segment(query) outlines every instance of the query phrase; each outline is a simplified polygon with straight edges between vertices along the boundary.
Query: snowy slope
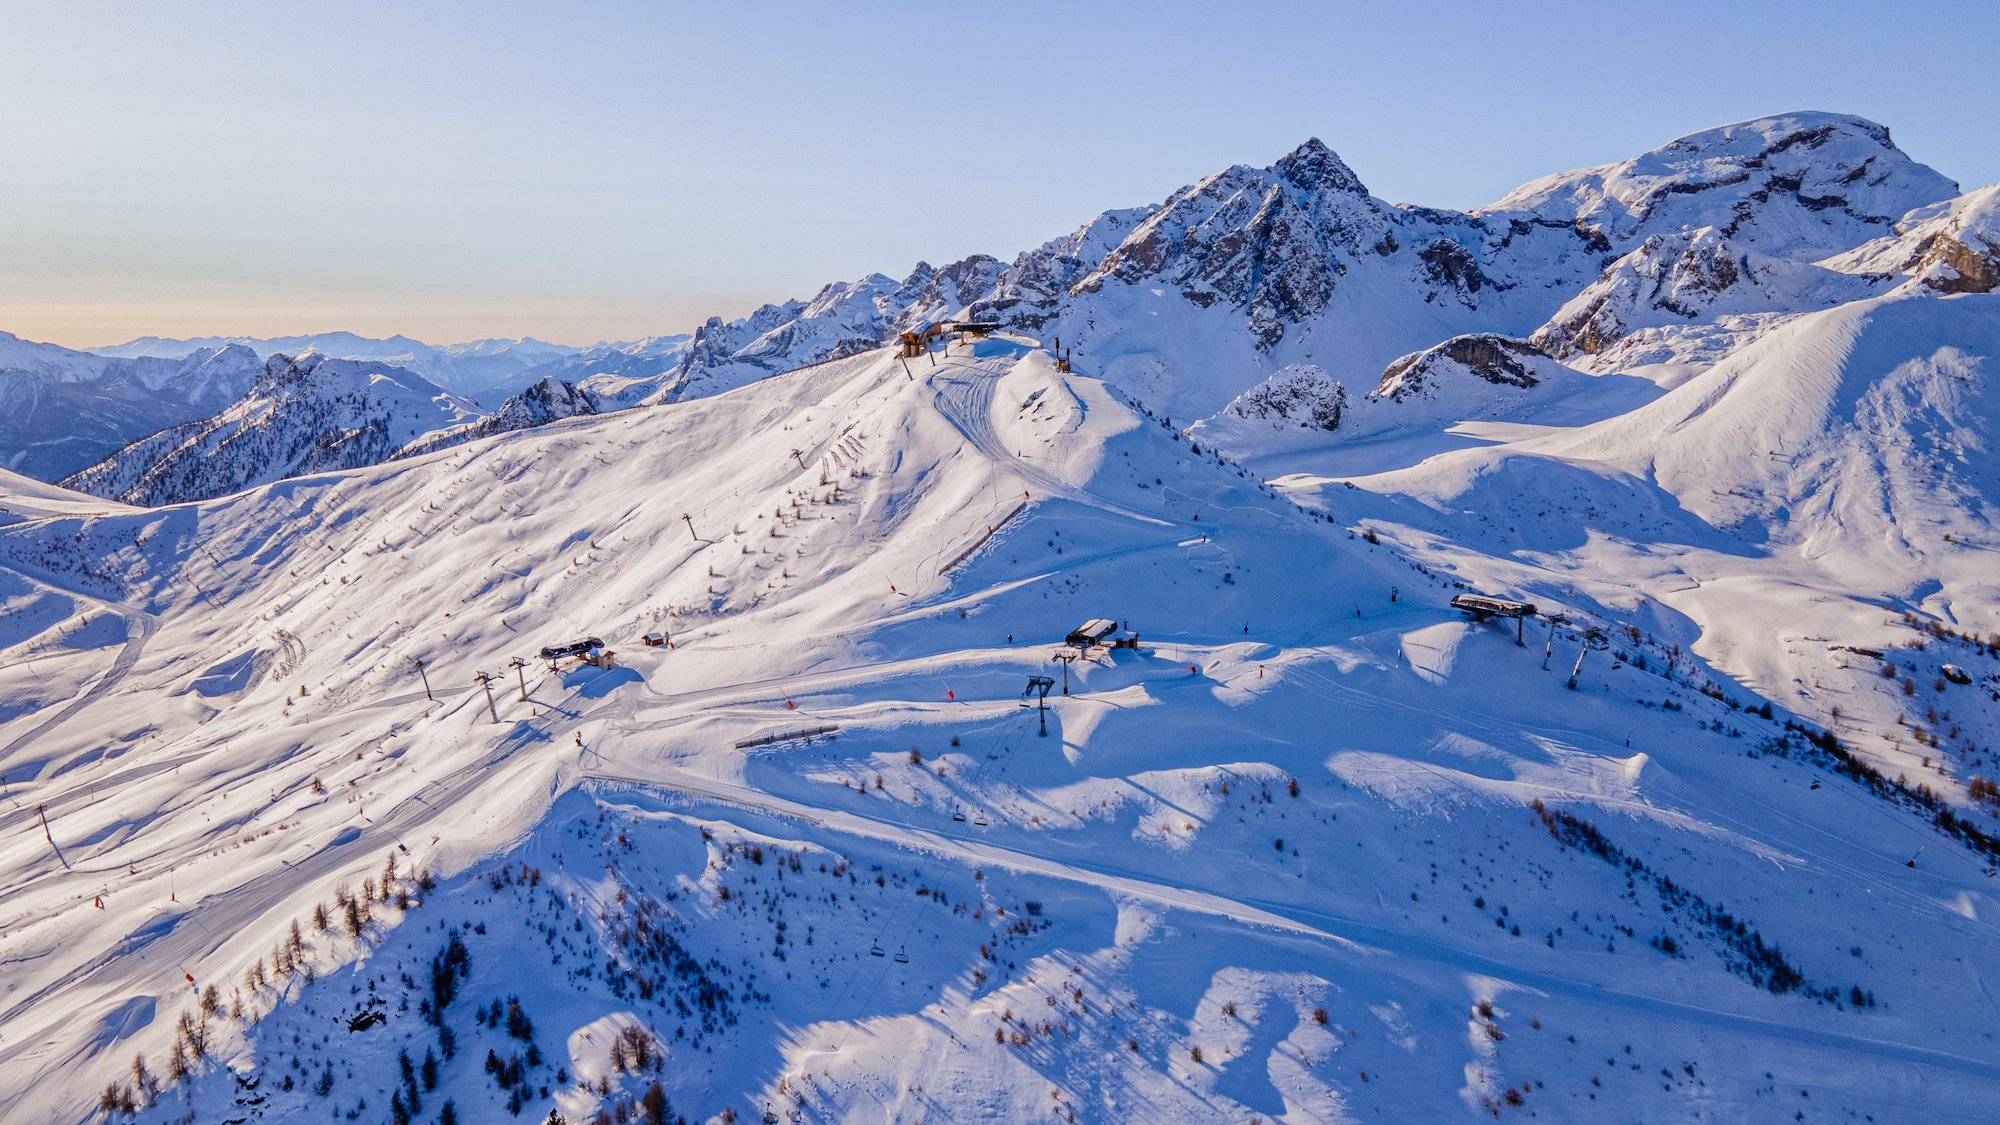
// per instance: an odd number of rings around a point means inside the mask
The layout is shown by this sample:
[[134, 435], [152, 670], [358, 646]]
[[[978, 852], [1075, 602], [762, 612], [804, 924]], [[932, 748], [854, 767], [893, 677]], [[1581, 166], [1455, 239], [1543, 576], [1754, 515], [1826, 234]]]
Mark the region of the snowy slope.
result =
[[251, 391], [214, 417], [162, 430], [65, 479], [65, 487], [149, 507], [212, 498], [249, 486], [300, 474], [361, 466], [384, 460], [427, 433], [468, 422], [480, 414], [477, 406], [407, 371], [381, 363], [308, 355], [273, 357]]
[[44, 483], [0, 468], [0, 524], [53, 516], [78, 516], [123, 511], [125, 506]]
[[1837, 729], [1884, 764], [1958, 794], [1988, 769], [1989, 714], [1946, 718], [1893, 690], [1899, 679], [1858, 677], [1849, 646], [1877, 650], [1909, 642], [1913, 624], [1989, 637], [2000, 633], [2000, 586], [1990, 562], [2000, 510], [2000, 476], [1988, 455], [1995, 442], [1991, 368], [2000, 360], [2000, 304], [1987, 295], [1882, 297], [1792, 318], [1666, 394], [1599, 421], [1488, 434], [1486, 441], [1445, 451], [1421, 448], [1401, 463], [1337, 465], [1333, 458], [1293, 457], [1288, 488], [1351, 502], [1365, 495], [1389, 539], [1473, 584], [1500, 584], [1606, 615], [1626, 615], [1763, 695]]
[[[1, 721], [2, 835], [0, 1114], [27, 1122], [86, 1120], [107, 1084], [191, 1067], [143, 1119], [423, 1119], [590, 1118], [660, 1089], [679, 1114], [853, 1120], [1433, 1119], [1525, 1111], [1577, 1120], [1837, 1116], [1979, 1121], [2000, 1085], [2000, 1010], [1979, 984], [1998, 944], [1986, 868], [1954, 838], [1815, 761], [1759, 698], [1710, 662], [1640, 635], [1591, 652], [1573, 693], [1562, 685], [1587, 627], [1664, 621], [1604, 596], [1611, 571], [1520, 589], [1576, 615], [1514, 631], [1459, 618], [1445, 565], [1475, 565], [1385, 518], [1415, 501], [1337, 485], [1305, 512], [1085, 373], [1064, 375], [1035, 341], [1003, 337], [912, 367], [870, 352], [718, 395], [499, 435], [426, 456], [263, 486], [205, 503], [0, 527], [0, 572], [16, 605], [0, 644], [37, 647], [38, 672], [0, 663], [0, 698], [31, 700]], [[1755, 392], [1837, 420], [1895, 375], [1868, 358], [1870, 333], [1906, 340], [1956, 324], [1955, 348], [1979, 344], [1965, 297], [1869, 307], [1842, 373], [1790, 392], [1748, 370], [1666, 394], [1638, 414]], [[1052, 665], [1054, 642], [1086, 616], [1130, 621], [1140, 645]], [[585, 634], [604, 638], [620, 667], [547, 672], [534, 651]], [[1617, 422], [1582, 427], [1512, 462], [1584, 460]], [[1052, 677], [1046, 738], [1022, 684]], [[1986, 677], [2000, 661], [1951, 652]]]

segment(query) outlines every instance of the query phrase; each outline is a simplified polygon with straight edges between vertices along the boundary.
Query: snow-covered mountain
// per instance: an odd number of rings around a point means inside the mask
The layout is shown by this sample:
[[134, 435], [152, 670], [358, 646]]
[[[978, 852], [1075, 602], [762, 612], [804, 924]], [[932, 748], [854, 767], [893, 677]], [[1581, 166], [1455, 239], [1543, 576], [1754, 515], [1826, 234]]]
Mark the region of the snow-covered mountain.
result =
[[370, 465], [387, 459], [425, 434], [472, 421], [481, 414], [477, 406], [406, 370], [378, 362], [333, 358], [307, 353], [299, 356], [273, 355], [250, 392], [213, 417], [174, 426], [132, 444], [61, 482], [66, 488], [138, 505], [155, 506], [211, 498], [290, 476]]
[[1286, 365], [1313, 365], [1350, 385], [1371, 385], [1388, 362], [1458, 334], [1486, 332], [1525, 338], [1542, 327], [1590, 336], [1579, 321], [1643, 329], [1690, 308], [1710, 319], [1853, 299], [1870, 289], [1867, 277], [1831, 278], [1811, 264], [1891, 232], [1906, 213], [1953, 197], [1956, 184], [1898, 150], [1884, 127], [1851, 116], [1799, 112], [1695, 133], [1630, 160], [1540, 179], [1471, 214], [1383, 202], [1325, 145], [1313, 139], [1267, 168], [1238, 166], [1213, 174], [1154, 205], [1112, 211], [1003, 265], [982, 255], [936, 269], [924, 264], [901, 282], [880, 275], [827, 287], [811, 300], [768, 306], [735, 323], [711, 320], [693, 338], [570, 360], [548, 371], [621, 404], [692, 397], [885, 342], [917, 323], [952, 315], [991, 318], [1050, 339], [1170, 417], [1206, 417]]
[[[294, 345], [391, 362], [490, 403], [548, 378], [573, 384], [612, 408], [686, 400], [876, 347], [925, 322], [963, 314], [1039, 332], [1166, 416], [1197, 419], [1217, 413], [1256, 384], [1288, 367], [1315, 368], [1346, 386], [1370, 387], [1388, 363], [1462, 334], [1532, 337], [1543, 351], [1603, 373], [1636, 363], [1711, 362], [1782, 315], [1867, 296], [1891, 271], [1812, 264], [1891, 231], [1903, 214], [1949, 197], [1957, 186], [1894, 148], [1886, 129], [1854, 117], [1806, 112], [1707, 130], [1622, 163], [1546, 177], [1473, 214], [1390, 204], [1371, 195], [1358, 175], [1317, 139], [1264, 168], [1236, 166], [1205, 178], [1156, 205], [1110, 212], [1005, 264], [980, 254], [938, 269], [922, 262], [902, 281], [878, 274], [825, 287], [810, 299], [768, 305], [733, 323], [713, 318], [693, 333], [573, 351], [531, 341], [483, 341], [438, 349], [401, 336], [376, 341], [341, 333], [243, 343], [264, 353]], [[118, 355], [171, 354], [200, 342], [143, 340], [105, 350]]]
[[1714, 226], [1729, 240], [1772, 258], [1814, 261], [1889, 232], [1910, 210], [1957, 195], [1958, 185], [1935, 171], [1913, 161], [1893, 145], [1888, 128], [1857, 117], [1825, 113], [1795, 113], [1752, 120], [1695, 133], [1626, 161], [1553, 175], [1524, 185], [1476, 214], [1490, 222], [1521, 221], [1540, 231], [1565, 219], [1601, 237], [1609, 250], [1623, 253], [1653, 235]]
[[[1991, 188], [1962, 194], [1857, 118], [1795, 114], [1701, 133], [1629, 162], [1546, 179], [1470, 216], [1382, 203], [1323, 145], [1207, 178], [1157, 206], [1114, 212], [1024, 256], [847, 284], [682, 338], [605, 348], [491, 415], [378, 361], [275, 360], [255, 391], [162, 460], [189, 502], [146, 510], [0, 474], [0, 1120], [647, 1120], [1697, 1120], [1986, 1121], [2000, 1089], [2000, 1005], [1980, 975], [2000, 954], [2000, 765], [2000, 470], [1993, 462], [2000, 333]], [[904, 360], [870, 340], [968, 309], [1013, 329]], [[1457, 610], [1463, 592], [1534, 603], [1519, 621]], [[597, 665], [537, 656], [586, 637], [613, 651]], [[1072, 648], [1063, 638], [1101, 617], [1118, 643]], [[150, 502], [146, 475], [100, 491]]]
[[590, 393], [554, 379], [544, 380], [509, 398], [489, 414], [425, 434], [394, 453], [395, 457], [415, 456], [501, 433], [540, 426], [565, 419], [590, 416], [600, 412], [600, 405]]
[[247, 390], [262, 365], [249, 350], [228, 344], [196, 349], [175, 357], [107, 358], [0, 333], [0, 420], [0, 466], [43, 480], [58, 480], [147, 433], [218, 410]]

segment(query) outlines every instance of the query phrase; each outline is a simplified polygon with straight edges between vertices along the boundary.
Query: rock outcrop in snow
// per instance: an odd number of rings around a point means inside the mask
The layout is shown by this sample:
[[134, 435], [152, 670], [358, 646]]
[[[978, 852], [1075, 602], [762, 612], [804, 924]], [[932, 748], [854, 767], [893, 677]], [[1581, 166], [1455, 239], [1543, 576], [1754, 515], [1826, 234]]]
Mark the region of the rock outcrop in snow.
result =
[[1330, 433], [1339, 429], [1347, 406], [1347, 396], [1343, 385], [1316, 367], [1309, 365], [1287, 366], [1233, 401], [1222, 412], [1243, 419], [1267, 421], [1277, 425], [1296, 426]]
[[1458, 336], [1423, 351], [1400, 358], [1386, 368], [1373, 394], [1377, 398], [1395, 401], [1432, 398], [1464, 380], [1474, 380], [1492, 385], [1529, 389], [1543, 380], [1535, 369], [1550, 358], [1531, 343], [1490, 334]]
[[1870, 242], [1826, 263], [1832, 267], [1859, 272], [1884, 272], [1903, 276], [1930, 290], [1945, 293], [1985, 293], [2000, 287], [2000, 185], [1991, 185], [1949, 201], [1914, 211], [1898, 224], [1897, 234]]

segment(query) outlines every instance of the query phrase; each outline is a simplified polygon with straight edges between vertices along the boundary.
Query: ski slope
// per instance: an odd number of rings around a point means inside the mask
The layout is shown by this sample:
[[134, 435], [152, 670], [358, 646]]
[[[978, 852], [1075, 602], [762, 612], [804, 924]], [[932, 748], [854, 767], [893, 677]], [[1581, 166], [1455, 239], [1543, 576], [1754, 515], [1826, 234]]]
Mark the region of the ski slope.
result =
[[[144, 511], [0, 490], [25, 519], [0, 527], [0, 775], [0, 1117], [27, 1122], [91, 1120], [105, 1085], [168, 1072], [185, 1011], [205, 1053], [142, 1120], [438, 1119], [591, 1118], [660, 1084], [678, 1114], [813, 1120], [1358, 1120], [1542, 1113], [1564, 1119], [1859, 1117], [1980, 1121], [2000, 1086], [1989, 869], [1924, 819], [1771, 744], [1795, 706], [1699, 644], [1664, 661], [1671, 620], [1573, 568], [1530, 573], [1492, 542], [1449, 550], [1435, 509], [1521, 466], [1583, 463], [1602, 428], [1765, 386], [1748, 368], [1716, 369], [1613, 420], [1540, 430], [1536, 447], [1461, 450], [1352, 489], [1331, 478], [1272, 487], [1022, 337], [996, 337], [909, 361], [870, 351], [708, 398], [552, 423], [385, 465], [282, 481], [216, 500]], [[1552, 598], [1573, 624], [1481, 625], [1448, 609], [1456, 578]], [[1098, 615], [1129, 623], [1141, 644], [1051, 663], [1067, 630]], [[547, 668], [535, 651], [587, 635], [615, 650], [615, 669]], [[468, 962], [435, 1022], [433, 964], [457, 940]], [[1585, 629], [1632, 620], [1663, 636], [1585, 650]], [[1563, 836], [1558, 811], [1594, 826], [1620, 861]], [[1775, 991], [1745, 949], [1769, 949], [1799, 980]], [[524, 1037], [483, 1013], [512, 997], [533, 1027]], [[383, 877], [392, 868], [350, 935], [340, 906]], [[1035, 675], [1056, 679], [1045, 716], [1021, 695]], [[401, 1054], [436, 1062], [436, 1082], [401, 1078]], [[642, 1039], [660, 1068], [613, 1056]]]

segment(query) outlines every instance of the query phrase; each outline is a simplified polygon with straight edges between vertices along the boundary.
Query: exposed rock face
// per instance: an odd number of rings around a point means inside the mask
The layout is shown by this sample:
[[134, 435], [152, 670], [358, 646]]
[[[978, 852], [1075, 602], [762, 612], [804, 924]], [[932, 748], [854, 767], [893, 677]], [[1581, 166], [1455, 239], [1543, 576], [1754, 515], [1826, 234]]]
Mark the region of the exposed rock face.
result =
[[1530, 337], [1547, 354], [1559, 358], [1602, 353], [1637, 330], [1730, 314], [1808, 311], [1867, 296], [1881, 286], [1880, 279], [1840, 273], [1811, 264], [1770, 258], [1730, 241], [1719, 229], [1709, 228], [1648, 236], [1637, 248], [1616, 260]]
[[250, 392], [215, 417], [176, 425], [132, 444], [62, 482], [66, 488], [151, 507], [219, 496], [256, 484], [312, 472], [353, 468], [382, 462], [422, 434], [478, 417], [478, 407], [410, 372], [384, 364], [307, 355], [296, 357], [273, 356]]
[[2000, 287], [2000, 185], [1992, 185], [1931, 207], [1920, 209], [1905, 217], [1895, 235], [1873, 241], [1826, 263], [1839, 269], [1893, 273], [1933, 291], [1945, 293], [1985, 293]]
[[1550, 358], [1528, 341], [1487, 334], [1457, 336], [1423, 351], [1400, 358], [1387, 367], [1372, 397], [1399, 402], [1414, 398], [1429, 398], [1436, 394], [1442, 381], [1469, 376], [1496, 385], [1530, 388], [1541, 382], [1534, 370], [1535, 361], [1546, 361]]
[[551, 379], [544, 380], [504, 401], [494, 412], [479, 420], [432, 433], [419, 438], [394, 454], [398, 458], [420, 455], [501, 433], [536, 427], [567, 418], [599, 414], [599, 404], [593, 396], [569, 383]]
[[1293, 365], [1284, 368], [1234, 400], [1223, 412], [1242, 418], [1329, 432], [1339, 429], [1347, 408], [1346, 392], [1341, 384], [1316, 367], [1309, 365]]

